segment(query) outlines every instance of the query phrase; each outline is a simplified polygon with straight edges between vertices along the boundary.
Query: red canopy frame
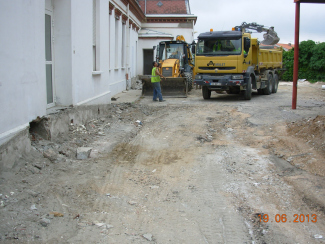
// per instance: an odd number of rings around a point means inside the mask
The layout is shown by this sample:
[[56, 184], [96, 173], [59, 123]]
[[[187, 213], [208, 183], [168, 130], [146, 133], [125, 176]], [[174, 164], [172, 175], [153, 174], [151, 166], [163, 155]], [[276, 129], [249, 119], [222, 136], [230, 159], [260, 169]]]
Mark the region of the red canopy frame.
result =
[[295, 5], [296, 3], [295, 16], [295, 34], [294, 53], [294, 63], [293, 80], [293, 84], [292, 103], [292, 109], [296, 109], [297, 99], [297, 84], [298, 79], [299, 59], [299, 35], [300, 15], [300, 3], [320, 3], [318, 4], [325, 3], [325, 1], [323, 0], [310, 0], [312, 1], [304, 0], [294, 0]]

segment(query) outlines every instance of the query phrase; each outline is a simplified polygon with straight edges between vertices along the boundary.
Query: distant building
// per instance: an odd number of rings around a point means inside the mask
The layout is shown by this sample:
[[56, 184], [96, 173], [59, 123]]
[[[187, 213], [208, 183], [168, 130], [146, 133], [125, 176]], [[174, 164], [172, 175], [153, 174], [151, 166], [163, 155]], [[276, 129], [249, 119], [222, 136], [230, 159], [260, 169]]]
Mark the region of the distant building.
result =
[[295, 46], [294, 45], [290, 43], [286, 44], [283, 44], [279, 43], [274, 46], [281, 47], [286, 51], [292, 50], [291, 49]]
[[152, 62], [155, 58], [156, 55], [153, 46], [157, 46], [160, 41], [167, 40], [175, 40], [177, 35], [183, 35], [187, 43], [191, 43], [194, 39], [194, 26], [198, 17], [191, 14], [189, 2], [188, 0], [139, 0], [138, 2], [147, 19], [141, 25], [141, 29], [139, 33], [139, 48], [140, 52], [138, 58], [139, 63], [144, 65], [138, 65], [138, 74], [151, 74]]
[[294, 46], [290, 43], [286, 44], [278, 43], [274, 45], [268, 45], [260, 44], [261, 47], [264, 48], [270, 49], [282, 47], [283, 49], [283, 50], [287, 51], [292, 49]]

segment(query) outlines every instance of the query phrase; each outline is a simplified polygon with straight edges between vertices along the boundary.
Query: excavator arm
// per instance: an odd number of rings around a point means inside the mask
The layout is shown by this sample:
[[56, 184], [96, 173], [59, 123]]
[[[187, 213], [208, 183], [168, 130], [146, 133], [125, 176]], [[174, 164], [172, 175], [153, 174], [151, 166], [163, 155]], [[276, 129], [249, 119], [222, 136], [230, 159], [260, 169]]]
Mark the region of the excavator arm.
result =
[[277, 35], [278, 34], [274, 31], [274, 27], [265, 28], [264, 25], [260, 25], [254, 22], [253, 23], [249, 23], [243, 22], [240, 26], [236, 26], [235, 29], [235, 30], [239, 30], [243, 32], [245, 32], [247, 28], [248, 29], [257, 31], [258, 33], [267, 32], [263, 34], [263, 36], [264, 40], [260, 43], [267, 45], [274, 45], [278, 43], [280, 39]]

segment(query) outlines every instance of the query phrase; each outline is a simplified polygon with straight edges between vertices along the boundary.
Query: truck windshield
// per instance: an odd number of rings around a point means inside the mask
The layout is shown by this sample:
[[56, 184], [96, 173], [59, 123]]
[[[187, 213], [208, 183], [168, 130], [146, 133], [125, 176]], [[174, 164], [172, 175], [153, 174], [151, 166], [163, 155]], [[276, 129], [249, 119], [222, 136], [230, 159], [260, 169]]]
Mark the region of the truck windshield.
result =
[[199, 39], [197, 44], [196, 53], [199, 57], [200, 55], [209, 56], [213, 56], [218, 55], [222, 56], [227, 55], [237, 55], [241, 54], [242, 50], [242, 47], [241, 38], [235, 39], [225, 39], [220, 38], [216, 39]]
[[173, 43], [174, 44], [168, 43], [161, 43], [159, 49], [159, 58], [160, 60], [171, 59], [179, 59], [181, 64], [183, 64], [182, 63], [184, 56], [184, 45], [180, 43], [181, 44]]

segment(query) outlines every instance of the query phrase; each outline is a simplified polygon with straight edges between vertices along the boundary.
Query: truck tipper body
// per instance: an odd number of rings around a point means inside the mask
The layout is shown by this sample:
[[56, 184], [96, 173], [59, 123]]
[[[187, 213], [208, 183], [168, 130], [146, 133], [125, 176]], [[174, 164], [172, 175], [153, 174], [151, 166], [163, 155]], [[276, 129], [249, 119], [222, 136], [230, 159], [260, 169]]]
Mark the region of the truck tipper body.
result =
[[252, 90], [257, 90], [259, 94], [269, 95], [277, 92], [279, 79], [279, 71], [282, 67], [282, 48], [274, 49], [266, 49], [261, 46], [257, 38], [252, 38], [250, 33], [246, 33], [239, 30], [231, 31], [212, 31], [200, 34], [196, 45], [195, 66], [194, 74], [195, 74], [194, 84], [201, 86], [202, 90], [203, 99], [209, 99], [212, 91], [220, 92], [225, 91], [229, 94], [236, 94], [243, 93], [244, 99], [249, 100], [251, 99]]

